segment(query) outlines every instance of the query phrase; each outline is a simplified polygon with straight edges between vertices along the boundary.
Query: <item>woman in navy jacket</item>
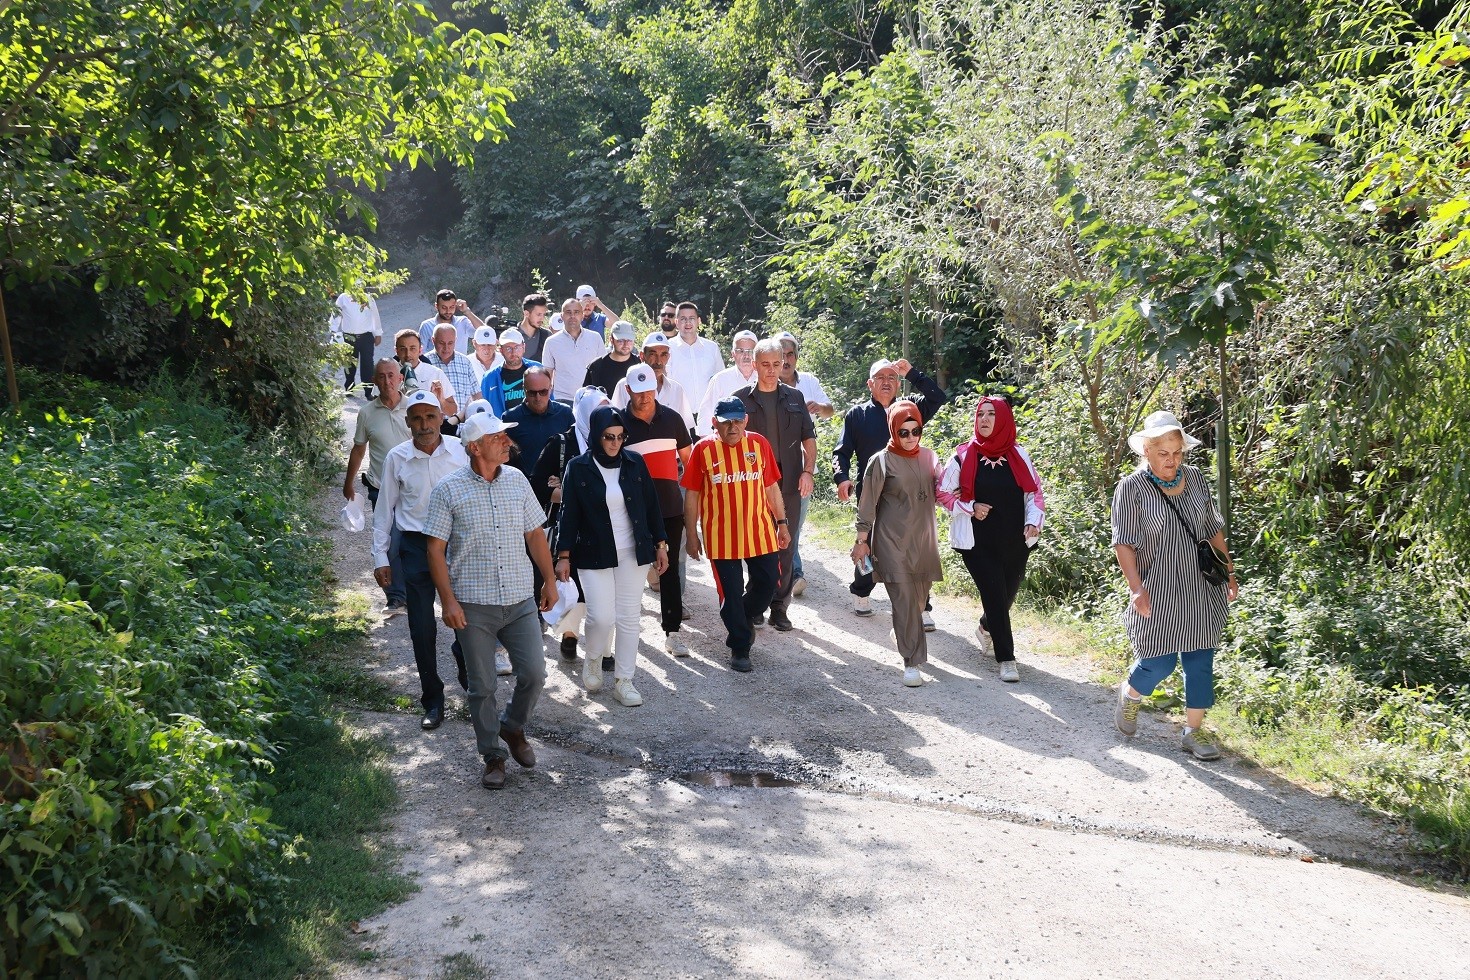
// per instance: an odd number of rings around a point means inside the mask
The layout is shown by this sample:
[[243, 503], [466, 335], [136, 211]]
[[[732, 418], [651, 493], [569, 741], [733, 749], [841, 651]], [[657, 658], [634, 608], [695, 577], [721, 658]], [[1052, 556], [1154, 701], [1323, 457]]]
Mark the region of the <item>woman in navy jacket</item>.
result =
[[634, 685], [642, 592], [650, 566], [660, 575], [668, 566], [667, 542], [656, 489], [642, 457], [624, 450], [625, 431], [622, 416], [610, 407], [601, 407], [592, 413], [587, 451], [569, 461], [563, 479], [555, 571], [559, 581], [567, 581], [573, 564], [578, 570], [587, 604], [584, 685], [590, 694], [602, 689], [602, 659], [613, 646], [613, 632], [616, 625], [614, 699], [626, 706], [637, 706], [643, 702]]

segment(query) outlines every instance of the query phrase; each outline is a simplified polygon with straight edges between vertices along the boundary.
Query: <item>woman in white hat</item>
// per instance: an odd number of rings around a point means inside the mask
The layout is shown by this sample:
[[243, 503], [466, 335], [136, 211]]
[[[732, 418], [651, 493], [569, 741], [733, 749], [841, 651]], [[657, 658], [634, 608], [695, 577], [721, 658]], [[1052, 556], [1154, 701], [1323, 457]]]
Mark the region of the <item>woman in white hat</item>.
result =
[[[1183, 463], [1184, 453], [1201, 442], [1187, 434], [1173, 413], [1162, 411], [1147, 416], [1143, 429], [1129, 436], [1129, 445], [1142, 461], [1137, 469], [1118, 483], [1112, 505], [1112, 542], [1131, 596], [1124, 618], [1135, 662], [1119, 688], [1115, 722], [1124, 735], [1136, 734], [1140, 702], [1180, 665], [1184, 676], [1186, 716], [1180, 747], [1202, 761], [1219, 758], [1215, 737], [1203, 729], [1205, 711], [1214, 704], [1213, 657], [1221, 637], [1229, 602], [1235, 600], [1238, 588], [1224, 535], [1224, 524], [1201, 470]], [[1230, 569], [1226, 584], [1213, 584], [1202, 574], [1197, 542], [1208, 540]]]

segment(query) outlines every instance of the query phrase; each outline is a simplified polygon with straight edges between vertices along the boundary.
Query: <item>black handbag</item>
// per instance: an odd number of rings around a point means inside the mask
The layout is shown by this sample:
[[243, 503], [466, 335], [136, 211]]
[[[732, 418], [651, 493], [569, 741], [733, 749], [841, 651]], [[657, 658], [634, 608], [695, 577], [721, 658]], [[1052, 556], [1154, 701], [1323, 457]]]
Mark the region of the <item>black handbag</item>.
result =
[[1170, 497], [1152, 480], [1148, 481], [1155, 487], [1174, 514], [1191, 539], [1195, 541], [1199, 571], [1206, 581], [1212, 585], [1223, 586], [1228, 583], [1230, 572], [1229, 564], [1224, 555], [1219, 552], [1209, 540], [1197, 539], [1195, 533], [1184, 519], [1181, 512]]

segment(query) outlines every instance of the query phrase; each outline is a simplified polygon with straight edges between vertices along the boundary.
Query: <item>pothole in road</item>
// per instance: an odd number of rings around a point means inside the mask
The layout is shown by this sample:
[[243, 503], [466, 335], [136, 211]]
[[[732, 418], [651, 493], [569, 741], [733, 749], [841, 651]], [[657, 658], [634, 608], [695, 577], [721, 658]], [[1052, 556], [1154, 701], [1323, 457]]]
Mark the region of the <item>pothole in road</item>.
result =
[[802, 781], [763, 771], [707, 770], [703, 771], [679, 773], [675, 778], [680, 781], [707, 788], [786, 788], [804, 786]]

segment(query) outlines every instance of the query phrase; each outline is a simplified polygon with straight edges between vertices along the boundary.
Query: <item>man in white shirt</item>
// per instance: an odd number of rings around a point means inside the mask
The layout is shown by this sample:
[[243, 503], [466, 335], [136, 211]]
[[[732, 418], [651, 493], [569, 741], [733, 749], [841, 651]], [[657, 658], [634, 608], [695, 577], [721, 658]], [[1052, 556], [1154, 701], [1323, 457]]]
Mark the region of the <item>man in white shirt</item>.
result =
[[428, 391], [435, 395], [440, 404], [442, 415], [450, 415], [458, 412], [455, 389], [442, 370], [421, 358], [422, 350], [417, 332], [409, 327], [395, 334], [395, 349], [403, 377], [403, 393], [409, 394], [419, 390]]
[[[687, 393], [677, 381], [667, 375], [671, 342], [663, 333], [654, 332], [643, 341], [642, 364], [653, 369], [657, 382], [655, 400], [678, 414], [688, 429], [694, 426]], [[619, 410], [627, 409], [631, 400], [628, 380], [626, 375], [616, 386], [611, 398], [612, 405]]]
[[582, 304], [575, 299], [567, 299], [562, 306], [563, 330], [552, 335], [545, 343], [541, 362], [552, 374], [554, 399], [570, 405], [577, 390], [583, 386], [587, 368], [607, 352], [601, 336], [582, 327]]
[[471, 309], [463, 299], [458, 298], [452, 290], [446, 288], [438, 290], [434, 303], [435, 315], [423, 321], [418, 331], [421, 347], [426, 351], [433, 348], [433, 331], [439, 324], [450, 324], [456, 328], [455, 351], [466, 352], [474, 330], [485, 324]]
[[[698, 307], [693, 303], [687, 301], [676, 306], [672, 303], [665, 303], [659, 315], [660, 331], [670, 338], [669, 375], [682, 386], [691, 401], [702, 397], [712, 378], [726, 367], [718, 344], [698, 334], [701, 325]], [[670, 332], [670, 325], [677, 326], [677, 337]], [[701, 411], [700, 422], [705, 423], [705, 415]]]
[[702, 437], [716, 434], [711, 421], [715, 406], [739, 389], [755, 382], [754, 351], [759, 338], [750, 330], [740, 330], [732, 337], [732, 352], [734, 365], [715, 374], [707, 386], [700, 404], [696, 425], [697, 434]]
[[332, 329], [341, 332], [346, 343], [352, 346], [356, 365], [349, 364], [346, 369], [345, 387], [350, 391], [354, 386], [354, 375], [359, 374], [364, 391], [371, 382], [375, 367], [373, 361], [376, 345], [382, 342], [382, 330], [380, 317], [374, 296], [365, 292], [363, 283], [359, 280], [355, 285], [358, 294], [365, 299], [365, 303], [354, 297], [351, 292], [345, 291], [338, 295], [335, 301], [336, 311], [332, 317]]
[[483, 326], [478, 328], [474, 334], [473, 352], [470, 358], [471, 367], [475, 370], [475, 383], [471, 401], [479, 400], [484, 397], [480, 390], [484, 375], [503, 366], [505, 360], [499, 349], [499, 341], [496, 326], [488, 322]]
[[[361, 477], [367, 491], [370, 505], [376, 510], [385, 458], [392, 449], [410, 439], [406, 416], [407, 405], [401, 390], [401, 375], [398, 363], [394, 358], [382, 358], [376, 365], [373, 380], [378, 394], [359, 409], [342, 491], [349, 502], [357, 497], [355, 485], [365, 454], [368, 459], [368, 469]], [[395, 528], [391, 536], [388, 554], [391, 575], [390, 584], [384, 587], [386, 604], [384, 614], [391, 617], [406, 612], [406, 594], [399, 553], [399, 536]]]
[[[425, 712], [420, 726], [427, 731], [439, 727], [443, 719], [444, 684], [437, 669], [437, 630], [434, 609], [435, 590], [428, 560], [428, 540], [424, 532], [432, 489], [443, 479], [469, 462], [459, 440], [441, 433], [443, 417], [436, 399], [425, 390], [407, 396], [407, 420], [412, 439], [392, 449], [385, 459], [374, 524], [375, 580], [385, 588], [392, 579], [387, 553], [395, 526], [400, 534], [400, 555], [407, 597], [409, 629], [421, 686], [421, 703]], [[458, 640], [452, 646], [461, 686], [468, 688], [466, 668]]]

